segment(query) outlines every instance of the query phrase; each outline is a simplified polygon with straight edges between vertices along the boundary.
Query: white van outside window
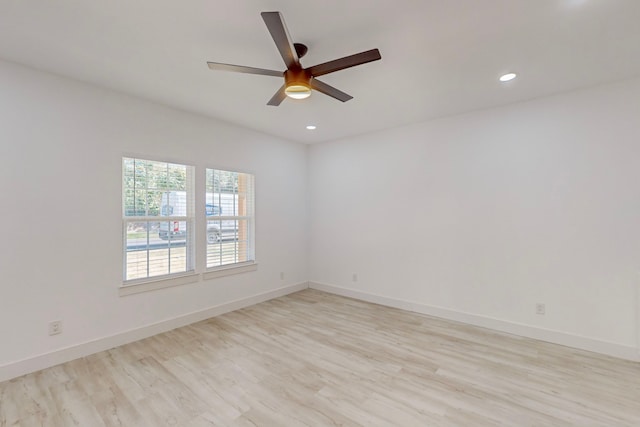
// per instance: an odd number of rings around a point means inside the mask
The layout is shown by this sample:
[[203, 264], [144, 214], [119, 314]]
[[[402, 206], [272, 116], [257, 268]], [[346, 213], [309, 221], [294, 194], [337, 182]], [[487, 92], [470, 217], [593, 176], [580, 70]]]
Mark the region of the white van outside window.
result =
[[[187, 194], [183, 191], [167, 191], [162, 194], [161, 216], [176, 217], [187, 216]], [[187, 225], [186, 221], [175, 221], [161, 221], [158, 232], [158, 237], [163, 240], [170, 240], [174, 242], [184, 241], [187, 236]], [[226, 220], [221, 223], [214, 221], [209, 221], [207, 225], [207, 243], [214, 243], [219, 242], [223, 237], [223, 233], [228, 238], [233, 238], [233, 232], [237, 231], [234, 221]], [[223, 194], [216, 198], [219, 200], [218, 204], [211, 203], [207, 203], [205, 209], [207, 219], [224, 215], [234, 215], [233, 211], [226, 208], [233, 206], [233, 201], [229, 200], [234, 195]], [[221, 206], [225, 206], [225, 212], [224, 214]]]

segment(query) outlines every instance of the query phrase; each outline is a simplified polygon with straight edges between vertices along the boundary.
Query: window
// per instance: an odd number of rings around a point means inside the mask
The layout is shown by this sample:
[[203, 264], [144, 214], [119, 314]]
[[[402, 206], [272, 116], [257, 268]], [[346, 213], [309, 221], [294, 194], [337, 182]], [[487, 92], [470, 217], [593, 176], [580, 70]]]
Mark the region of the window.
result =
[[194, 215], [193, 166], [130, 158], [123, 158], [123, 229], [124, 281], [129, 281], [153, 278], [192, 271], [195, 269], [193, 252], [194, 242]]
[[212, 169], [206, 169], [206, 224], [207, 246], [206, 256], [207, 268], [213, 268], [255, 261], [254, 240], [254, 178], [251, 174]]

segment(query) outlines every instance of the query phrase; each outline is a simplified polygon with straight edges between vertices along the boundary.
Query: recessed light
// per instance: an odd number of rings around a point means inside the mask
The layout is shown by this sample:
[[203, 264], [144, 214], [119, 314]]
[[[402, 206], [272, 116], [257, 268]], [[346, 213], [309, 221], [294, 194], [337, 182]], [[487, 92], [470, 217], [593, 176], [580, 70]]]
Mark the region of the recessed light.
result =
[[514, 73], [508, 73], [503, 75], [498, 79], [502, 82], [507, 82], [512, 80], [516, 78], [518, 76]]
[[315, 130], [317, 127], [314, 125], [307, 125], [306, 128], [308, 130]]

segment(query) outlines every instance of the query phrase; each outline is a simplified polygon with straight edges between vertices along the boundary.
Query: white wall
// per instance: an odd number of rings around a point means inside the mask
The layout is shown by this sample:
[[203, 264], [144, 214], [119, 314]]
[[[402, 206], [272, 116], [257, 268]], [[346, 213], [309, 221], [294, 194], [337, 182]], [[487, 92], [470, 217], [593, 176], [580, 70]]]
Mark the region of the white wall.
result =
[[[576, 346], [632, 358], [638, 356], [637, 290], [640, 265], [640, 79], [638, 79], [496, 109], [487, 110], [314, 146], [309, 152], [310, 280], [319, 288]], [[545, 316], [535, 315], [536, 302], [546, 303]], [[352, 280], [353, 272], [359, 275], [357, 283]]]
[[[0, 223], [2, 227], [0, 251], [0, 369], [6, 378], [23, 370], [16, 363], [72, 346], [115, 335], [291, 285], [306, 284], [306, 147], [191, 114], [5, 62], [0, 62]], [[254, 173], [256, 177], [257, 236], [256, 241], [258, 271], [183, 286], [124, 297], [118, 297], [118, 287], [122, 284], [121, 161], [123, 154], [185, 162], [200, 167], [217, 167]], [[64, 333], [49, 338], [47, 322], [58, 319], [63, 321]], [[285, 271], [285, 281], [280, 280], [280, 271]]]

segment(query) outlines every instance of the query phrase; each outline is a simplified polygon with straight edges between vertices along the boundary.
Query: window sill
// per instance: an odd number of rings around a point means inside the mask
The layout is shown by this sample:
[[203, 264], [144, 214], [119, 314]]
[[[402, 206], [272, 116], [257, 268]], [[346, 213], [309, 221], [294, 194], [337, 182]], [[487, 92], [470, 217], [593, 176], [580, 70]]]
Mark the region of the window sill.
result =
[[256, 271], [258, 264], [254, 262], [245, 263], [236, 265], [220, 267], [215, 269], [211, 269], [203, 273], [203, 279], [206, 280], [238, 274], [247, 272]]
[[151, 291], [171, 287], [194, 283], [199, 281], [199, 275], [192, 272], [182, 274], [170, 277], [154, 279], [152, 278], [141, 282], [125, 283], [119, 288], [119, 296], [126, 296]]
[[[193, 272], [189, 272], [173, 276], [155, 279], [153, 278], [141, 281], [133, 281], [122, 285], [118, 291], [120, 297], [146, 292], [178, 286], [199, 282], [200, 275]], [[258, 264], [254, 262], [250, 262], [241, 264], [229, 266], [225, 266], [214, 269], [210, 269], [202, 274], [203, 280], [207, 280], [249, 272], [257, 270]]]

